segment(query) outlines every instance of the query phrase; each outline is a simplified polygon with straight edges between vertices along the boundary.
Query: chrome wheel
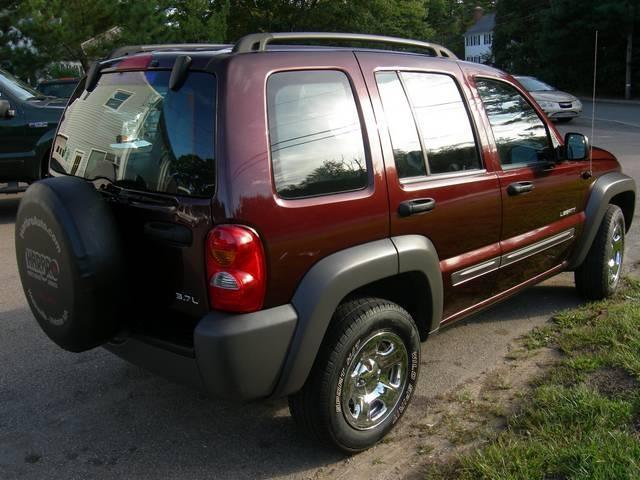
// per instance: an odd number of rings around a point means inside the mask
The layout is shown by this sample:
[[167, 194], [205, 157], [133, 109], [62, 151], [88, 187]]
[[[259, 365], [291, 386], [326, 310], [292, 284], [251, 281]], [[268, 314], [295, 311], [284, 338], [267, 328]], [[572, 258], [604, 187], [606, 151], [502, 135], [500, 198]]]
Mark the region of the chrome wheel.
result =
[[366, 430], [378, 426], [393, 412], [399, 401], [406, 385], [408, 376], [408, 354], [404, 343], [397, 334], [387, 331], [379, 331], [366, 338], [348, 364], [341, 396], [343, 414], [348, 424], [357, 430]]
[[611, 253], [607, 263], [608, 269], [608, 275], [609, 285], [614, 288], [620, 277], [624, 251], [624, 238], [623, 227], [620, 223], [616, 223], [612, 233], [610, 241]]

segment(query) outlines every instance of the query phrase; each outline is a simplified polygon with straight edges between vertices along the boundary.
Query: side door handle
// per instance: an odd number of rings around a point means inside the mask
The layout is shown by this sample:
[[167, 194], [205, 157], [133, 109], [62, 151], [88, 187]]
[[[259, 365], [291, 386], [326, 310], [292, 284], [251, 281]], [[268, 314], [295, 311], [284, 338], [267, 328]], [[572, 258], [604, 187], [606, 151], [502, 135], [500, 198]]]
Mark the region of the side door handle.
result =
[[402, 217], [413, 215], [430, 211], [434, 209], [436, 205], [435, 199], [431, 198], [419, 198], [402, 202], [401, 202], [398, 208], [398, 214]]
[[534, 186], [533, 182], [529, 181], [524, 181], [520, 182], [516, 182], [509, 185], [507, 189], [508, 194], [512, 196], [526, 193], [530, 192], [534, 190]]

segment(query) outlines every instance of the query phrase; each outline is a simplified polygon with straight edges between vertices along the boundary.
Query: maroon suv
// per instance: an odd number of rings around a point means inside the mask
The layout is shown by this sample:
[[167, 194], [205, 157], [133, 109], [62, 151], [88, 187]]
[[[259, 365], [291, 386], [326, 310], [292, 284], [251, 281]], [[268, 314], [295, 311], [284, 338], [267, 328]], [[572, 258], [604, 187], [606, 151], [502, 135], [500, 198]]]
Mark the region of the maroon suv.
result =
[[[236, 45], [128, 46], [94, 67], [71, 98], [55, 138], [50, 163], [51, 177], [31, 186], [22, 200], [16, 222], [17, 259], [25, 294], [35, 317], [52, 341], [76, 353], [102, 345], [118, 355], [157, 373], [203, 388], [214, 396], [245, 400], [288, 395], [294, 419], [321, 439], [349, 452], [363, 450], [381, 439], [402, 416], [417, 385], [421, 342], [438, 329], [562, 271], [574, 270], [578, 290], [591, 300], [612, 294], [620, 280], [625, 232], [630, 228], [635, 202], [635, 185], [610, 153], [590, 146], [585, 136], [571, 132], [563, 140], [533, 99], [510, 75], [482, 65], [460, 61], [439, 45], [387, 37], [339, 34], [259, 34], [242, 38]], [[405, 52], [351, 47], [281, 45], [308, 40], [391, 44]]]

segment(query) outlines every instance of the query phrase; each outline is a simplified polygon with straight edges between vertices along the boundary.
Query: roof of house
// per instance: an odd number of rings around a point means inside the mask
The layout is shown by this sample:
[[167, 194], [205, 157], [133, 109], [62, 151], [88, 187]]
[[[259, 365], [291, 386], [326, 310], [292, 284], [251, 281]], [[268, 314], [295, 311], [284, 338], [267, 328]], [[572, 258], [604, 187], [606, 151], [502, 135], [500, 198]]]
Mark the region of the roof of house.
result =
[[484, 15], [473, 25], [465, 32], [465, 35], [469, 34], [478, 33], [489, 32], [494, 30], [495, 24], [495, 13], [490, 13], [485, 15]]

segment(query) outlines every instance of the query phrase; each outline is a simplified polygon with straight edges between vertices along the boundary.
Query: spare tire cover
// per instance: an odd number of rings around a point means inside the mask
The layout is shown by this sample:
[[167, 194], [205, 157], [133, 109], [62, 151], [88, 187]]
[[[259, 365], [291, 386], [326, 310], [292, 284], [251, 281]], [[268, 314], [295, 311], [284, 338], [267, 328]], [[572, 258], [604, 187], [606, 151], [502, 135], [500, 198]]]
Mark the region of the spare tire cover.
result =
[[56, 177], [43, 180], [30, 186], [24, 195], [17, 213], [15, 233], [17, 263], [22, 284], [29, 306], [44, 332], [56, 343], [66, 350], [80, 352], [104, 343], [118, 331], [126, 294], [123, 252], [118, 229], [109, 207], [91, 183], [75, 177]]

